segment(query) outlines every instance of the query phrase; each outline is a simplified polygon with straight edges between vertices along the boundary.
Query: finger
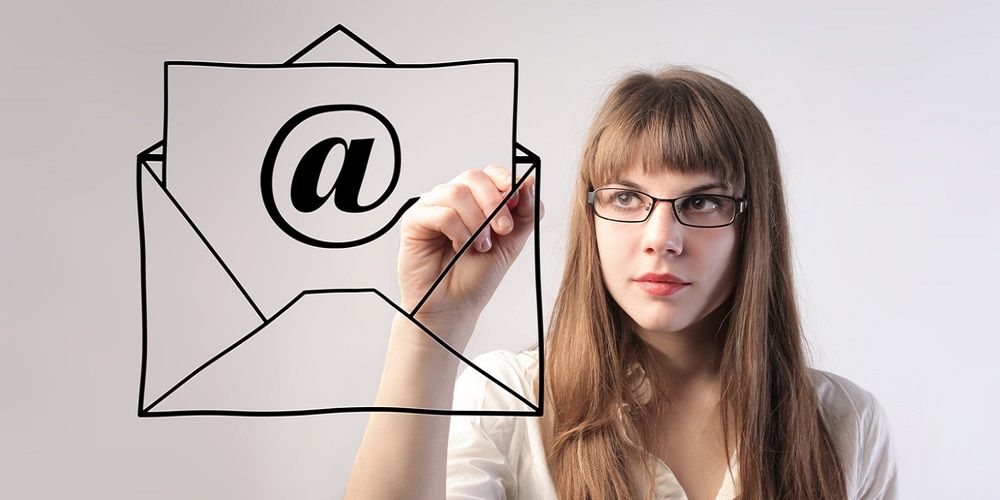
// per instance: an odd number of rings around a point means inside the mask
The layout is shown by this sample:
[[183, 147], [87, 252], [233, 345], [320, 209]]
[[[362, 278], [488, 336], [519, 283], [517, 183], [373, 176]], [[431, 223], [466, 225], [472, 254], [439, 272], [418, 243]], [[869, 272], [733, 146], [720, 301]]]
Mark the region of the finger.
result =
[[[486, 215], [467, 184], [456, 182], [436, 186], [433, 190], [422, 197], [424, 204], [432, 206], [444, 206], [453, 208], [465, 225], [471, 236], [485, 220]], [[491, 245], [489, 228], [487, 226], [478, 236], [474, 247], [481, 251], [487, 250]]]
[[532, 175], [523, 182], [519, 189], [521, 193], [520, 200], [521, 200], [514, 211], [519, 220], [534, 217], [534, 208], [536, 201], [536, 190], [535, 188], [536, 178]]
[[496, 179], [484, 170], [469, 170], [461, 175], [459, 180], [469, 187], [479, 205], [487, 216], [499, 207], [497, 214], [490, 222], [491, 229], [499, 234], [508, 234], [513, 228], [513, 219], [509, 208], [502, 205], [503, 199], [502, 192], [509, 187], [509, 180], [506, 187], [498, 187], [497, 182], [500, 182], [500, 186], [504, 185], [503, 179]]
[[[493, 181], [497, 188], [501, 193], [501, 197], [506, 197], [512, 187], [513, 181], [511, 171], [502, 165], [493, 164], [486, 167], [483, 170]], [[507, 202], [508, 209], [512, 209], [516, 207], [519, 201], [519, 197], [520, 191], [514, 193]]]
[[544, 207], [536, 195], [536, 181], [535, 177], [529, 177], [523, 182], [518, 190], [522, 193], [520, 197], [520, 202], [513, 211], [516, 217], [515, 228], [510, 234], [497, 242], [498, 249], [505, 255], [508, 261], [512, 261], [519, 255], [529, 236], [536, 228], [536, 221], [534, 217], [535, 207], [538, 203], [539, 219], [544, 216]]
[[457, 253], [461, 248], [471, 237], [471, 233], [455, 209], [447, 206], [432, 205], [416, 207], [406, 216], [417, 232], [418, 237], [424, 239], [431, 239], [442, 235], [451, 241], [453, 250]]
[[512, 183], [511, 171], [502, 165], [492, 164], [483, 168], [482, 172], [489, 176], [493, 180], [494, 184], [499, 191], [508, 191]]

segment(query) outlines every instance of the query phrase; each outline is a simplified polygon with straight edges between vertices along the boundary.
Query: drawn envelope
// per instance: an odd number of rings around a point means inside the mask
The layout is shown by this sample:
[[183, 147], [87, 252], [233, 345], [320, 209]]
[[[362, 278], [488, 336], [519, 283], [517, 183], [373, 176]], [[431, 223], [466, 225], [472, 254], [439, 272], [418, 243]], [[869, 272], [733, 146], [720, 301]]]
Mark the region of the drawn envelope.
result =
[[[489, 59], [428, 64], [396, 64], [339, 24], [282, 64], [258, 64], [170, 61], [164, 63], [164, 138], [136, 156], [142, 302], [142, 357], [138, 407], [140, 417], [199, 415], [280, 416], [379, 411], [437, 414], [541, 416], [543, 397], [525, 389], [508, 387], [418, 322], [399, 303], [395, 267], [399, 246], [398, 218], [425, 192], [468, 169], [500, 162], [513, 170], [517, 187], [533, 174], [536, 197], [540, 183], [540, 158], [516, 142], [517, 59]], [[488, 409], [395, 407], [375, 406], [374, 399], [383, 368], [390, 325], [396, 315], [414, 323], [484, 384], [497, 384], [511, 399]], [[536, 207], [534, 241], [523, 252], [532, 261], [523, 276], [503, 280], [523, 301], [503, 304], [530, 321], [540, 349], [544, 349], [540, 304], [538, 212]], [[335, 35], [365, 50], [376, 62], [305, 62]], [[444, 277], [471, 246], [471, 239], [442, 272]], [[499, 212], [499, 204], [478, 231]]]

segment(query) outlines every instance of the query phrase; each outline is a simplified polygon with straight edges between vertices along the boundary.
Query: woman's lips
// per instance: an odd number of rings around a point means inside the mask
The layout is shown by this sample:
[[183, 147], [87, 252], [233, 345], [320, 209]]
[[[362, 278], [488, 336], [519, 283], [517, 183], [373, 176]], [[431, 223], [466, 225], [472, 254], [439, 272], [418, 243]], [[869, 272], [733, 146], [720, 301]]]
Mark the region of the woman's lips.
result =
[[648, 294], [655, 296], [669, 296], [674, 294], [688, 286], [688, 284], [684, 283], [656, 282], [657, 281], [636, 281], [637, 285]]

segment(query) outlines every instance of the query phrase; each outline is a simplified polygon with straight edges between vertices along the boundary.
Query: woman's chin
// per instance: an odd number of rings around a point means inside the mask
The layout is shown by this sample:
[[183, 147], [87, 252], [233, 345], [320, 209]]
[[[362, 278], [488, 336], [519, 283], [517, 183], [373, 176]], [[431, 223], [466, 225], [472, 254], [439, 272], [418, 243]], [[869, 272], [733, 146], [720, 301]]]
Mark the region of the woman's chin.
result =
[[673, 317], [647, 317], [638, 319], [636, 323], [641, 332], [651, 335], [666, 335], [675, 334], [684, 330], [689, 325]]

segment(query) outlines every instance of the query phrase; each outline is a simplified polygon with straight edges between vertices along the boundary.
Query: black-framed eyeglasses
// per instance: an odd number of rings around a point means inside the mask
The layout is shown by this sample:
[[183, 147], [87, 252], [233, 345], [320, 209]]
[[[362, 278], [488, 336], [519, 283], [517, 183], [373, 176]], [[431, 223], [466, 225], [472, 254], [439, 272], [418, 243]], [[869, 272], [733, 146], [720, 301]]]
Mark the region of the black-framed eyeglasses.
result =
[[673, 199], [657, 198], [643, 192], [627, 188], [607, 187], [589, 191], [587, 200], [597, 216], [607, 220], [626, 223], [640, 223], [647, 220], [657, 202], [667, 202], [671, 204], [676, 218], [682, 225], [693, 227], [708, 228], [728, 226], [734, 222], [737, 214], [746, 212], [750, 201], [720, 194], [693, 194]]

